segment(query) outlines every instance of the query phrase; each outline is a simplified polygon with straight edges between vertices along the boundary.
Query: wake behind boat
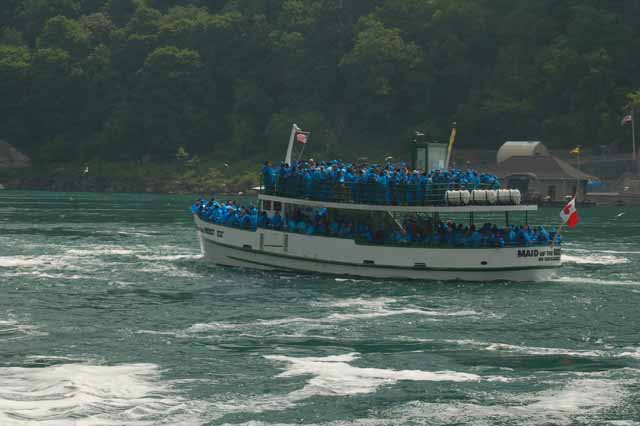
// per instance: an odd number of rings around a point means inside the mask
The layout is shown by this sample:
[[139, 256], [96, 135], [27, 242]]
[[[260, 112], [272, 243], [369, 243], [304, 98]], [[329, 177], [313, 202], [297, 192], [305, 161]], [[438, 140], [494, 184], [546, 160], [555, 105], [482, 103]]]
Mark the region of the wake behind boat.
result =
[[448, 161], [437, 146], [427, 146], [421, 161], [419, 152], [411, 168], [405, 164], [357, 165], [335, 160], [328, 162], [291, 160], [295, 143], [306, 144], [308, 134], [294, 125], [285, 160], [278, 169], [266, 162], [262, 171], [263, 180], [257, 206], [243, 207], [233, 202], [199, 201], [192, 208], [202, 251], [207, 260], [220, 265], [275, 271], [287, 271], [387, 279], [490, 281], [494, 280], [537, 281], [548, 279], [561, 264], [560, 236], [553, 230], [549, 232], [542, 226], [530, 226], [529, 222], [538, 209], [536, 205], [521, 205], [519, 191], [500, 188], [498, 178], [471, 170], [448, 168]]

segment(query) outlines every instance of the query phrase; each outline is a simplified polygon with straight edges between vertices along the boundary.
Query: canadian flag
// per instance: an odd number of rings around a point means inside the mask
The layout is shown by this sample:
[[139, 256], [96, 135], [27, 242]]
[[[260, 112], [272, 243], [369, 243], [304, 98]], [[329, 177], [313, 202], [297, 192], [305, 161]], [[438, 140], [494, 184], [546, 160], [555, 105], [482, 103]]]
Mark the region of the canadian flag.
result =
[[564, 207], [560, 213], [560, 216], [563, 221], [563, 223], [567, 224], [569, 228], [574, 228], [578, 224], [579, 220], [577, 211], [575, 203], [575, 195], [570, 202]]

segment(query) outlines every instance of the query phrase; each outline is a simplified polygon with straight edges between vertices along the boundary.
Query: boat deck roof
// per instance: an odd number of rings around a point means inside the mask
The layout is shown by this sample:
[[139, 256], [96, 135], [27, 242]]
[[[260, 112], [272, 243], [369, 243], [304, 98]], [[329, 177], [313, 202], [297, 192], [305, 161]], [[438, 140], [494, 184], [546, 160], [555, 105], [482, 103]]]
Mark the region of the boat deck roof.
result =
[[287, 204], [310, 207], [349, 210], [372, 211], [380, 211], [404, 213], [474, 213], [525, 212], [538, 211], [538, 205], [477, 205], [455, 206], [442, 205], [422, 206], [407, 206], [345, 203], [318, 201], [260, 194], [258, 199]]

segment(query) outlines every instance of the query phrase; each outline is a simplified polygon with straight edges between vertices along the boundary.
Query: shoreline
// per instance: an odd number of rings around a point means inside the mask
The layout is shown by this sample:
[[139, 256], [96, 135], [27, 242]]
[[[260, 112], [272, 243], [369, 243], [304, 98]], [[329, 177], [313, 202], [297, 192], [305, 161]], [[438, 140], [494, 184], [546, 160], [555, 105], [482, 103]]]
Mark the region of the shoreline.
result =
[[0, 190], [13, 191], [73, 192], [100, 193], [140, 193], [174, 195], [190, 195], [199, 194], [205, 196], [212, 194], [223, 196], [254, 195], [256, 192], [250, 188], [241, 187], [233, 184], [227, 186], [211, 187], [206, 190], [199, 189], [192, 185], [178, 187], [169, 182], [164, 182], [151, 179], [133, 183], [127, 179], [89, 178], [75, 180], [48, 177], [43, 178], [22, 178], [0, 179]]
[[0, 189], [11, 190], [25, 190], [63, 192], [130, 193], [189, 194], [231, 194], [246, 193], [259, 184], [259, 173], [241, 162], [231, 169], [214, 162], [203, 162], [194, 165], [115, 163], [79, 164], [75, 163], [51, 165], [47, 167], [36, 167], [17, 169], [0, 169]]

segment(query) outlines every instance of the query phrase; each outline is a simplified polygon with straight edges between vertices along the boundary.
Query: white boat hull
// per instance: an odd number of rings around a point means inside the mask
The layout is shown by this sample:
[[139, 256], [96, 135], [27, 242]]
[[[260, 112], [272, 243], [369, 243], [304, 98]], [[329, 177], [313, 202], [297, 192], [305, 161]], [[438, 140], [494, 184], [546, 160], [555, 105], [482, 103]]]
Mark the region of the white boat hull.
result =
[[205, 222], [194, 215], [203, 256], [208, 261], [220, 265], [271, 271], [284, 271], [334, 275], [342, 277], [361, 277], [377, 279], [443, 280], [486, 281], [543, 281], [549, 279], [561, 265], [559, 248], [540, 247], [516, 248], [427, 248], [368, 245], [357, 244], [354, 240], [297, 234], [268, 230], [251, 231], [225, 227]]

